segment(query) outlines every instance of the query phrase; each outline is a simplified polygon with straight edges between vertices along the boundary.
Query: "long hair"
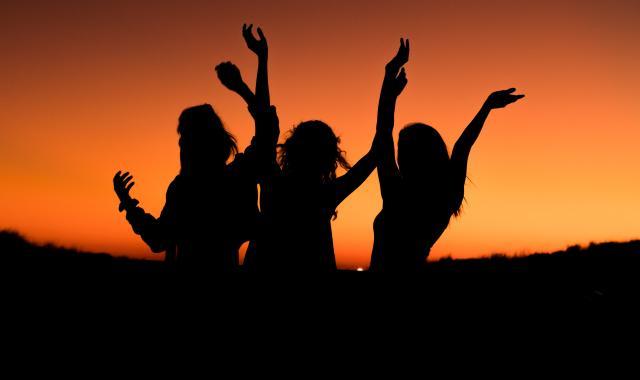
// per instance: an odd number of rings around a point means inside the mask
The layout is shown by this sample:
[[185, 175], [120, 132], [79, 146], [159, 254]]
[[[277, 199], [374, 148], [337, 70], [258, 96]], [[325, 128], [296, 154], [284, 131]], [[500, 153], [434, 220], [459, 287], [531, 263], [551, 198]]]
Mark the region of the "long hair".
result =
[[425, 200], [434, 202], [448, 207], [455, 216], [459, 216], [461, 209], [461, 203], [456, 205], [458, 196], [453, 186], [453, 176], [450, 156], [446, 144], [439, 133], [432, 127], [422, 123], [414, 123], [406, 126], [400, 132], [398, 142], [398, 165], [402, 176], [410, 183], [419, 186]]
[[285, 175], [290, 175], [317, 179], [322, 183], [328, 183], [336, 179], [336, 169], [341, 167], [347, 170], [351, 168], [345, 157], [345, 152], [339, 148], [340, 139], [326, 123], [316, 120], [302, 122], [292, 129], [284, 143], [279, 145], [279, 163]]
[[210, 104], [204, 104], [185, 109], [180, 115], [177, 131], [180, 136], [181, 164], [181, 173], [192, 171], [206, 170], [209, 168], [223, 166], [237, 151], [236, 139], [225, 129], [221, 120]]

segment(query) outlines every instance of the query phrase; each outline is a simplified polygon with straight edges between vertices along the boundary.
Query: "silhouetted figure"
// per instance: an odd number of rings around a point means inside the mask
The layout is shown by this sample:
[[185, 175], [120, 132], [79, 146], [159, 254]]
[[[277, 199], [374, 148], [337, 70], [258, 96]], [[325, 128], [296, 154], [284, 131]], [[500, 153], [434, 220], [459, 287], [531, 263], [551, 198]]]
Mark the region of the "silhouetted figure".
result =
[[[364, 182], [376, 166], [372, 150], [351, 168], [339, 146], [340, 140], [328, 125], [318, 120], [302, 122], [292, 130], [277, 155], [277, 139], [279, 127], [274, 107], [267, 108], [269, 102], [260, 96], [258, 89], [262, 88], [268, 93], [267, 75], [259, 76], [256, 96], [261, 112], [252, 112], [257, 125], [264, 124], [270, 147], [258, 155], [264, 164], [259, 176], [261, 216], [254, 250], [249, 251], [244, 263], [253, 270], [266, 271], [306, 271], [325, 272], [337, 270], [332, 238], [331, 221], [336, 215], [336, 209], [343, 200]], [[337, 177], [336, 172], [339, 166], [348, 170], [344, 176]], [[252, 97], [239, 92], [252, 109]], [[245, 37], [250, 48], [253, 37], [249, 29]], [[263, 41], [265, 36], [258, 30]]]
[[140, 235], [153, 252], [167, 252], [166, 260], [175, 261], [177, 270], [203, 273], [223, 271], [235, 271], [238, 267], [238, 250], [242, 243], [253, 238], [258, 211], [255, 148], [251, 145], [244, 154], [236, 154], [232, 162], [227, 164], [228, 159], [237, 151], [235, 139], [225, 129], [221, 121], [209, 104], [188, 108], [181, 113], [178, 126], [181, 168], [180, 173], [169, 186], [164, 207], [159, 218], [155, 218], [136, 205], [139, 203], [128, 194], [134, 183], [130, 174], [118, 172], [114, 178], [114, 188], [120, 200], [120, 211], [126, 210], [128, 219], [135, 233]]
[[[373, 152], [369, 152], [352, 167], [349, 166], [339, 145], [340, 140], [328, 125], [320, 121], [314, 120], [301, 123], [292, 130], [288, 138], [280, 148], [279, 163], [273, 160], [271, 175], [261, 179], [261, 208], [263, 220], [262, 228], [259, 232], [257, 246], [259, 268], [325, 272], [337, 270], [332, 237], [331, 222], [336, 216], [336, 209], [341, 202], [363, 183], [375, 167]], [[335, 177], [338, 166], [348, 170], [342, 177]]]
[[[261, 29], [256, 28], [260, 39], [255, 38], [252, 31], [253, 25], [244, 24], [242, 28], [242, 34], [248, 48], [255, 53], [258, 59], [258, 64], [255, 95], [243, 80], [238, 68], [230, 62], [223, 62], [215, 68], [221, 83], [232, 91], [240, 95], [247, 104], [250, 112], [255, 119], [256, 133], [252, 143], [255, 148], [256, 165], [256, 177], [263, 178], [271, 169], [268, 164], [275, 159], [275, 148], [279, 135], [279, 129], [277, 115], [274, 108], [270, 104], [270, 99], [268, 83], [268, 43]], [[244, 267], [252, 270], [256, 269], [256, 243], [257, 239], [253, 239], [249, 245], [244, 262]]]
[[374, 221], [374, 245], [370, 267], [370, 271], [403, 272], [416, 271], [423, 267], [433, 245], [442, 234], [448, 225], [451, 215], [458, 215], [464, 196], [464, 188], [469, 153], [480, 133], [484, 123], [491, 110], [504, 107], [525, 95], [513, 95], [514, 89], [494, 92], [488, 98], [478, 113], [457, 141], [450, 158], [444, 140], [435, 129], [424, 124], [417, 123], [407, 126], [400, 132], [398, 144], [398, 160], [396, 164], [392, 133], [394, 121], [391, 100], [386, 99], [385, 88], [390, 88], [389, 92], [397, 92], [407, 83], [402, 66], [408, 61], [409, 45], [401, 43], [401, 47], [397, 55], [387, 66], [380, 103], [386, 105], [385, 122], [379, 121], [377, 135], [379, 147], [378, 172], [383, 202], [383, 208]]

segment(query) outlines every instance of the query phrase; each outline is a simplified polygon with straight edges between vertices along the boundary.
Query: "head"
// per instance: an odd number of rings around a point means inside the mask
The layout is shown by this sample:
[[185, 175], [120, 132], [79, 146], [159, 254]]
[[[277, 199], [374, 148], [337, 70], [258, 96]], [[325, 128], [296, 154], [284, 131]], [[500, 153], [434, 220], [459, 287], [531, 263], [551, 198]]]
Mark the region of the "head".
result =
[[186, 174], [200, 173], [223, 168], [231, 155], [237, 153], [237, 146], [234, 137], [226, 131], [220, 119], [210, 104], [204, 104], [185, 109], [180, 115], [178, 128], [181, 166], [181, 173]]
[[412, 182], [422, 182], [437, 183], [443, 181], [448, 174], [450, 159], [446, 144], [438, 132], [433, 128], [425, 124], [419, 123], [415, 123], [407, 126], [400, 131], [398, 142], [398, 163], [401, 174], [406, 179]]
[[328, 182], [335, 179], [338, 166], [347, 169], [351, 168], [339, 146], [340, 140], [326, 123], [316, 120], [302, 122], [293, 129], [285, 142], [280, 147], [280, 163], [285, 174], [302, 177], [323, 182]]
[[438, 132], [430, 126], [420, 123], [415, 123], [407, 126], [400, 131], [398, 142], [398, 165], [402, 176], [404, 180], [419, 191], [424, 201], [436, 206], [442, 206], [446, 211], [458, 216], [460, 212], [460, 195], [453, 186], [451, 174], [450, 159], [446, 144]]

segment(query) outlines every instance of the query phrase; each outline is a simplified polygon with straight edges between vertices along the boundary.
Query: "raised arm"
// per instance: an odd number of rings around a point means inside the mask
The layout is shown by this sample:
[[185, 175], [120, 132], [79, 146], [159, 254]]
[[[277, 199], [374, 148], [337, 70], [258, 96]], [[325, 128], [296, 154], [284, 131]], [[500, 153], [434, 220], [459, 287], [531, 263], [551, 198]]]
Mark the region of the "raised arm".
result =
[[268, 46], [267, 41], [260, 27], [257, 28], [257, 33], [260, 39], [255, 38], [252, 31], [253, 25], [249, 25], [243, 24], [242, 33], [248, 48], [256, 54], [258, 58], [258, 65], [256, 83], [255, 92], [257, 100], [261, 104], [257, 105], [265, 110], [270, 104], [270, 100], [268, 76]]
[[490, 112], [495, 109], [502, 108], [524, 97], [524, 95], [514, 95], [515, 87], [510, 89], [493, 92], [487, 99], [477, 114], [463, 132], [455, 144], [452, 153], [451, 160], [453, 167], [453, 181], [454, 190], [460, 193], [458, 205], [462, 200], [464, 185], [466, 178], [468, 160], [471, 149], [479, 136], [486, 120]]
[[258, 65], [255, 95], [241, 77], [240, 70], [230, 62], [225, 62], [215, 67], [218, 77], [224, 86], [240, 95], [246, 103], [255, 121], [256, 130], [254, 144], [264, 153], [268, 153], [269, 157], [276, 156], [270, 152], [275, 151], [279, 133], [279, 126], [277, 122], [277, 115], [273, 115], [275, 109], [270, 106], [270, 101], [267, 64], [268, 56], [268, 47], [266, 38], [260, 28], [256, 29], [260, 39], [255, 38], [252, 31], [252, 26], [244, 24], [242, 34], [249, 49], [258, 56]]
[[[344, 175], [336, 180], [336, 206], [362, 184], [380, 162], [382, 155], [388, 155], [390, 150], [391, 159], [397, 172], [397, 167], [395, 162], [392, 135], [395, 105], [397, 98], [407, 84], [405, 70], [400, 68], [408, 61], [409, 47], [409, 41], [401, 40], [401, 46], [396, 56], [387, 64], [378, 109], [376, 133], [371, 149]], [[389, 162], [385, 162], [384, 169], [389, 168]]]
[[237, 93], [244, 100], [248, 107], [256, 107], [256, 97], [247, 84], [245, 83], [237, 66], [231, 62], [223, 62], [216, 66], [215, 70], [220, 81], [223, 85], [233, 92]]
[[267, 63], [268, 57], [268, 47], [266, 38], [260, 28], [257, 29], [259, 40], [254, 37], [252, 30], [253, 25], [248, 26], [244, 23], [242, 33], [248, 48], [256, 54], [258, 58], [258, 66], [256, 82], [256, 90], [255, 95], [242, 78], [239, 69], [232, 62], [223, 62], [216, 67], [216, 71], [219, 79], [223, 85], [243, 98], [250, 110], [257, 109], [268, 109], [270, 102], [268, 78], [268, 67]]
[[159, 218], [155, 218], [150, 214], [146, 213], [141, 207], [138, 207], [139, 202], [130, 196], [130, 191], [134, 184], [133, 177], [127, 172], [123, 174], [120, 170], [113, 178], [114, 189], [120, 201], [119, 207], [119, 211], [126, 211], [126, 218], [131, 225], [134, 232], [139, 235], [150, 248], [155, 253], [172, 250], [174, 243], [170, 226], [170, 220], [173, 214], [172, 185], [167, 192], [167, 201]]
[[376, 148], [378, 174], [383, 200], [388, 195], [394, 183], [400, 179], [400, 175], [395, 156], [395, 150], [392, 132], [393, 134], [396, 101], [407, 83], [406, 73], [403, 67], [408, 61], [410, 48], [409, 41], [401, 39], [399, 49], [396, 55], [385, 67], [385, 74], [382, 86], [379, 100], [376, 133], [374, 144]]
[[355, 165], [342, 176], [336, 179], [336, 187], [335, 185], [336, 193], [336, 207], [354, 191], [366, 180], [376, 167], [375, 153], [373, 147], [355, 164]]
[[257, 27], [258, 40], [254, 35], [252, 30], [253, 26], [244, 24], [242, 32], [247, 47], [257, 55], [258, 63], [255, 91], [255, 102], [249, 105], [249, 109], [256, 122], [256, 139], [266, 147], [267, 160], [275, 160], [275, 152], [277, 141], [279, 137], [279, 126], [277, 114], [275, 108], [271, 106], [268, 76], [268, 45], [267, 40], [261, 28]]

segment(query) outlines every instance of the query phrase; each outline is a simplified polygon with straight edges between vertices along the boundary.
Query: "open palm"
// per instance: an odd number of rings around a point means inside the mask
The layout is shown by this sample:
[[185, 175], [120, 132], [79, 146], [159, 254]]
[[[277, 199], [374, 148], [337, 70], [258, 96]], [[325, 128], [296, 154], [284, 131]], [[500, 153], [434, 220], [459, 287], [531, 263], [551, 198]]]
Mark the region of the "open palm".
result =
[[513, 94], [516, 90], [515, 88], [511, 88], [506, 90], [497, 91], [490, 94], [486, 102], [489, 107], [493, 109], [499, 108], [503, 108], [510, 104], [515, 102], [520, 99], [526, 95], [520, 94]]
[[248, 48], [252, 51], [259, 56], [266, 56], [268, 52], [268, 46], [266, 38], [262, 32], [261, 28], [257, 27], [257, 33], [260, 38], [261, 39], [257, 39], [254, 35], [252, 30], [253, 24], [248, 25], [244, 24], [243, 25], [242, 33]]
[[397, 53], [392, 59], [386, 66], [386, 70], [394, 75], [396, 75], [403, 65], [404, 65], [408, 62], [410, 49], [409, 40], [401, 38], [400, 41], [400, 46]]

